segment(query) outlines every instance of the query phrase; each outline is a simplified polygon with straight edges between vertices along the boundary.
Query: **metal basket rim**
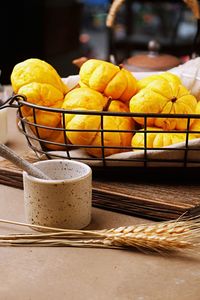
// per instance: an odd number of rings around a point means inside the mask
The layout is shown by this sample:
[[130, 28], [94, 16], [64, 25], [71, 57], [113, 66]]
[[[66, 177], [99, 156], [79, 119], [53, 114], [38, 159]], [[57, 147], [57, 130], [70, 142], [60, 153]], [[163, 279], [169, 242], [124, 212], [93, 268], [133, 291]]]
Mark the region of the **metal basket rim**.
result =
[[19, 108], [23, 106], [27, 106], [30, 108], [46, 111], [64, 114], [71, 114], [74, 112], [79, 115], [87, 115], [108, 116], [114, 116], [135, 117], [162, 118], [175, 118], [182, 119], [180, 118], [189, 119], [198, 119], [200, 118], [200, 114], [173, 114], [167, 113], [169, 114], [159, 113], [142, 113], [122, 112], [116, 112], [91, 110], [82, 110], [76, 109], [72, 110], [60, 108], [55, 108], [43, 106], [27, 102], [27, 101], [20, 100], [18, 102], [19, 104]]

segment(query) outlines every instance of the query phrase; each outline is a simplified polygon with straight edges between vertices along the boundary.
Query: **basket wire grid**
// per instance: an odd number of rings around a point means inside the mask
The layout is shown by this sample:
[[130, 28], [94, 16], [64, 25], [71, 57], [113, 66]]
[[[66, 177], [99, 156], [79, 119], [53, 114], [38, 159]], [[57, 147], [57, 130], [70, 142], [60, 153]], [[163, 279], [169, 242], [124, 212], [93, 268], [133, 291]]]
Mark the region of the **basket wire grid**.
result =
[[[17, 117], [19, 121], [19, 130], [26, 138], [29, 146], [40, 158], [42, 154], [49, 158], [62, 158], [92, 162], [97, 161], [101, 162], [101, 166], [106, 167], [110, 161], [117, 163], [122, 160], [130, 162], [142, 163], [144, 167], [148, 167], [148, 162], [155, 162], [162, 167], [162, 163], [181, 163], [181, 166], [187, 167], [188, 163], [193, 164], [200, 163], [200, 146], [189, 147], [189, 134], [200, 134], [200, 131], [190, 131], [190, 124], [192, 119], [200, 119], [200, 115], [196, 114], [190, 114], [186, 115], [182, 114], [157, 114], [153, 113], [145, 114], [140, 113], [118, 112], [76, 110], [76, 111], [40, 106], [27, 102], [25, 97], [21, 95], [15, 95], [6, 101], [0, 108], [9, 107], [13, 107], [17, 108]], [[104, 145], [104, 136], [107, 131], [114, 134], [117, 132], [134, 134], [140, 131], [141, 128], [137, 128], [129, 130], [112, 130], [104, 129], [104, 118], [109, 116], [124, 117], [139, 117], [144, 119], [143, 133], [144, 135], [144, 147], [134, 147], [130, 146], [124, 147], [120, 146]], [[162, 147], [153, 148], [147, 147], [147, 137], [148, 133], [161, 133], [161, 130], [150, 130], [147, 125], [149, 118], [187, 119], [187, 126], [186, 130], [165, 130], [164, 133], [184, 133], [185, 137], [184, 146], [178, 147]], [[65, 116], [71, 114], [91, 116], [100, 116], [100, 129], [65, 129], [66, 125]], [[80, 135], [85, 132], [99, 132], [101, 137], [101, 145], [71, 144], [66, 133], [70, 131], [78, 132]], [[60, 128], [42, 125], [37, 122], [37, 111], [41, 111], [55, 113], [59, 113], [61, 116], [62, 127]], [[130, 158], [119, 158], [115, 155], [110, 157], [105, 155], [105, 149], [117, 149], [118, 153], [141, 150], [143, 153], [142, 157]], [[63, 134], [63, 142], [56, 142], [41, 138], [39, 131], [40, 128], [64, 133]], [[101, 149], [101, 157], [88, 156], [86, 157], [78, 154], [72, 155], [73, 149], [87, 149], [85, 148], [96, 149]], [[149, 151], [154, 150], [167, 150], [168, 154], [168, 158], [157, 158], [155, 159], [149, 156]], [[33, 122], [28, 121], [23, 115], [22, 111], [22, 107], [26, 107], [32, 109], [33, 117]], [[62, 151], [51, 151], [44, 145], [48, 144], [58, 147], [62, 147]], [[173, 151], [180, 151], [181, 150], [183, 155], [179, 158], [170, 157], [170, 153]], [[195, 151], [198, 153], [198, 157], [188, 160], [188, 151]], [[30, 129], [31, 127], [35, 129], [34, 133]]]

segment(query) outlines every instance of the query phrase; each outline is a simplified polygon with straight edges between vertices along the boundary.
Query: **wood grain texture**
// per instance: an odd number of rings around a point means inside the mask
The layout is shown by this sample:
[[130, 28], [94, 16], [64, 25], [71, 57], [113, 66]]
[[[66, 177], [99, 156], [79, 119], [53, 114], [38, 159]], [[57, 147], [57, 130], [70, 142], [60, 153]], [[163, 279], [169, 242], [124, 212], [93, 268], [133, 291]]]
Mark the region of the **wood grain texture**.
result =
[[[176, 218], [183, 214], [187, 214], [190, 216], [200, 214], [200, 191], [199, 176], [200, 172], [198, 168], [190, 174], [188, 170], [173, 170], [169, 169], [164, 171], [154, 169], [153, 171], [144, 171], [132, 169], [124, 169], [114, 168], [100, 171], [93, 170], [93, 206], [130, 215], [136, 215], [148, 218], [161, 220], [172, 219]], [[1, 159], [0, 164], [0, 184], [4, 184], [13, 187], [23, 189], [22, 171], [7, 161]], [[23, 157], [31, 162], [38, 161], [37, 157], [33, 154], [27, 154]]]
[[109, 208], [115, 211], [119, 211], [124, 213], [157, 219], [173, 219], [185, 214], [192, 216], [200, 214], [200, 191], [199, 176], [200, 172], [199, 168], [193, 169], [162, 168], [157, 169], [153, 168], [146, 169], [142, 168], [138, 169], [117, 169], [105, 172], [100, 171], [93, 176], [93, 201], [97, 207], [101, 207], [109, 205]]

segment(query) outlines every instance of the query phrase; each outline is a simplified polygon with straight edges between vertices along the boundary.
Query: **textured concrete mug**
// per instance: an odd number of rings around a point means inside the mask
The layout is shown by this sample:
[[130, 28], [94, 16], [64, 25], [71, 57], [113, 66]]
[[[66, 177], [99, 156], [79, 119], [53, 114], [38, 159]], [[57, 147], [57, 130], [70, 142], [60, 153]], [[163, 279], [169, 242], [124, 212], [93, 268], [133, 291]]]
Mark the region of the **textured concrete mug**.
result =
[[90, 167], [83, 163], [70, 160], [55, 159], [33, 163], [36, 166], [53, 180], [48, 180], [40, 179], [31, 176], [24, 172], [23, 171], [24, 194], [25, 215], [27, 223], [51, 227], [74, 229], [80, 229], [85, 227], [90, 223], [91, 217], [92, 184], [92, 172]]

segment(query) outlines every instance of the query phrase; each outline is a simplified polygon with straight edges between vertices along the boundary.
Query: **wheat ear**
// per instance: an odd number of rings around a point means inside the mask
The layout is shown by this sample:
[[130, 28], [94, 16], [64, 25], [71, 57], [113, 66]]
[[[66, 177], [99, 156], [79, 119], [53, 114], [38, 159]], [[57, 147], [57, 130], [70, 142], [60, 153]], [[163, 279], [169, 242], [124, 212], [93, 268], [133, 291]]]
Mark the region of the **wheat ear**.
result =
[[[184, 251], [192, 249], [196, 252], [199, 248], [200, 244], [200, 218], [192, 219], [186, 219], [182, 218], [181, 220], [157, 223], [150, 225], [146, 224], [140, 225], [127, 226], [109, 229], [99, 230], [71, 230], [52, 228], [49, 232], [49, 228], [44, 226], [38, 226], [41, 229], [48, 230], [48, 232], [35, 234], [29, 233], [4, 235], [0, 235], [0, 245], [3, 246], [7, 245], [14, 246], [60, 246], [83, 247], [93, 247], [124, 249], [131, 248], [142, 250], [148, 250], [162, 252], [169, 251], [184, 250]], [[6, 220], [0, 220], [0, 222], [29, 227], [31, 226], [38, 227], [36, 225], [14, 222]]]

